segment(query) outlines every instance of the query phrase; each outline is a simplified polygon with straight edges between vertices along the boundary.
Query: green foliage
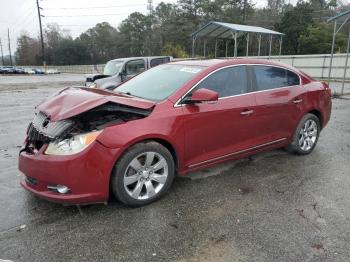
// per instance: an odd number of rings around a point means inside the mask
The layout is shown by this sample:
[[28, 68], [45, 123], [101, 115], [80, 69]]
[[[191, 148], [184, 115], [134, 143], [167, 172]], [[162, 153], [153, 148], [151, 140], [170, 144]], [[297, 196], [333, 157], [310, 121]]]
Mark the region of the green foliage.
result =
[[89, 62], [89, 54], [87, 48], [87, 47], [83, 42], [78, 39], [77, 39], [66, 38], [61, 40], [58, 47], [55, 51], [54, 54], [56, 61], [54, 64], [59, 65], [68, 65], [81, 64], [85, 64]]
[[94, 27], [89, 29], [84, 33], [80, 35], [79, 39], [86, 47], [88, 54], [88, 60], [94, 63], [104, 63], [114, 57], [118, 56], [118, 51], [117, 42], [119, 38], [119, 34], [116, 28], [112, 27], [109, 23], [105, 22], [101, 22], [103, 23], [99, 23]]
[[[57, 25], [53, 24], [47, 25], [44, 31], [44, 37], [46, 58], [47, 64], [93, 64], [104, 63], [111, 59], [123, 57], [159, 55], [164, 54], [176, 57], [188, 57], [192, 52], [192, 44], [191, 33], [210, 21], [218, 21], [259, 26], [282, 32], [284, 32], [282, 54], [329, 53], [332, 39], [332, 29], [325, 22], [326, 18], [333, 16], [336, 11], [343, 11], [346, 7], [340, 7], [338, 1], [332, 0], [299, 0], [295, 6], [284, 0], [268, 0], [265, 8], [254, 6], [254, 0], [178, 0], [176, 4], [162, 2], [157, 5], [152, 15], [146, 15], [136, 12], [132, 13], [116, 28], [106, 22], [102, 22], [84, 32], [78, 37], [74, 39]], [[22, 34], [18, 39], [18, 45], [16, 53], [16, 61], [20, 64], [41, 64], [41, 45], [38, 37], [32, 37], [27, 34]], [[215, 39], [206, 39], [206, 57], [214, 57], [214, 51]], [[344, 51], [345, 47], [344, 34], [338, 33], [336, 43], [336, 51]], [[249, 55], [257, 55], [257, 36], [251, 35]], [[268, 36], [263, 36], [261, 44], [261, 54], [266, 55], [269, 49]], [[238, 40], [238, 55], [245, 55], [245, 39], [241, 36]], [[225, 41], [219, 40], [217, 56], [225, 56]], [[195, 48], [196, 54], [203, 54], [203, 39], [197, 39]], [[228, 56], [233, 55], [233, 41], [228, 39]], [[278, 52], [277, 40], [273, 42], [272, 51]], [[349, 26], [345, 25], [342, 30], [349, 31]]]
[[309, 26], [313, 24], [312, 14], [313, 10], [311, 4], [303, 2], [298, 2], [298, 4], [292, 9], [286, 12], [283, 16], [280, 23], [276, 24], [276, 29], [281, 32], [285, 34], [283, 46], [284, 54], [298, 54], [300, 51], [300, 47], [299, 36], [305, 32]]
[[188, 55], [179, 44], [168, 43], [163, 47], [162, 54], [162, 55], [173, 56], [171, 57], [178, 58], [188, 58]]
[[[333, 30], [331, 26], [325, 23], [321, 23], [317, 25], [310, 25], [303, 34], [299, 37], [300, 49], [300, 54], [320, 54], [329, 53], [331, 49], [332, 41]], [[336, 38], [335, 47], [336, 52], [341, 52], [339, 51], [345, 52], [346, 46], [346, 36], [342, 33], [338, 33]]]
[[16, 56], [16, 63], [18, 64], [31, 65], [35, 65], [40, 63], [40, 47], [39, 40], [28, 36], [25, 34], [21, 34], [19, 38], [17, 40], [17, 48], [15, 56]]
[[151, 24], [151, 18], [140, 13], [136, 12], [130, 15], [127, 19], [123, 21], [119, 27], [119, 31], [122, 36], [122, 41], [119, 41], [119, 47], [126, 56], [139, 56], [150, 55], [150, 44], [146, 45], [147, 40], [151, 39], [152, 35]]

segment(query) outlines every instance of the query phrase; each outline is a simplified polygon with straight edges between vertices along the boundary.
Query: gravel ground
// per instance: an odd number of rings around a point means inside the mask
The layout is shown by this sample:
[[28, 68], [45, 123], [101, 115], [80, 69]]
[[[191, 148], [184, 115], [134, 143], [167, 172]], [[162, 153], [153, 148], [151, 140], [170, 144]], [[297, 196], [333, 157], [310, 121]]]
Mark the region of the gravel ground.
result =
[[24, 191], [19, 185], [21, 175], [17, 168], [18, 150], [24, 139], [26, 126], [32, 118], [34, 106], [65, 83], [79, 84], [81, 80], [68, 77], [59, 81], [46, 80], [41, 82], [11, 83], [18, 86], [14, 89], [0, 77], [0, 248], [0, 259], [9, 259], [15, 261], [161, 261], [169, 260], [178, 261], [349, 261], [350, 251], [350, 99], [334, 99], [331, 121], [321, 134], [317, 147], [313, 153], [303, 157], [291, 155], [282, 150], [260, 154], [247, 159], [228, 163], [190, 175], [191, 179], [177, 178], [169, 193], [159, 201], [143, 208], [128, 208], [111, 199], [107, 205], [95, 205], [79, 207], [66, 207], [39, 199]]

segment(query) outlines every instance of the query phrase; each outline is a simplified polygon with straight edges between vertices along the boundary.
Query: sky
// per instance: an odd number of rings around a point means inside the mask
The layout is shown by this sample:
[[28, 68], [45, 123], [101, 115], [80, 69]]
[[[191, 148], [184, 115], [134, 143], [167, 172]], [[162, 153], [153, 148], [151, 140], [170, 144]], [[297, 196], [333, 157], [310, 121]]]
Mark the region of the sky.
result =
[[[39, 4], [42, 8], [42, 15], [45, 15], [42, 19], [43, 27], [47, 24], [52, 23], [57, 23], [63, 29], [68, 30], [73, 37], [79, 36], [83, 32], [100, 22], [107, 21], [113, 26], [117, 27], [121, 21], [128, 17], [129, 14], [136, 11], [146, 14], [148, 13], [147, 6], [148, 0], [39, 0]], [[9, 54], [7, 29], [11, 30], [10, 31], [11, 52], [14, 53], [16, 49], [16, 41], [21, 32], [26, 32], [33, 36], [39, 36], [39, 27], [37, 10], [36, 5], [36, 0], [0, 0], [0, 8], [1, 12], [0, 21], [0, 38], [2, 43], [4, 55]], [[260, 7], [265, 5], [268, 0], [255, 0], [256, 6]], [[170, 3], [176, 3], [178, 0], [163, 0], [163, 2]], [[162, 1], [160, 0], [153, 0], [154, 7]]]

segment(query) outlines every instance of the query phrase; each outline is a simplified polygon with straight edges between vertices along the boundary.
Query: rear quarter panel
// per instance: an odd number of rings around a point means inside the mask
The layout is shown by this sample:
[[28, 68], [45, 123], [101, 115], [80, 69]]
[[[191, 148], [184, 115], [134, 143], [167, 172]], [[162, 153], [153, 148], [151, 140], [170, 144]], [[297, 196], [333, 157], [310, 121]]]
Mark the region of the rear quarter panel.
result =
[[305, 113], [315, 110], [320, 112], [320, 118], [322, 129], [329, 121], [331, 112], [332, 102], [330, 93], [322, 82], [314, 81], [303, 85], [305, 91], [302, 96], [304, 109]]

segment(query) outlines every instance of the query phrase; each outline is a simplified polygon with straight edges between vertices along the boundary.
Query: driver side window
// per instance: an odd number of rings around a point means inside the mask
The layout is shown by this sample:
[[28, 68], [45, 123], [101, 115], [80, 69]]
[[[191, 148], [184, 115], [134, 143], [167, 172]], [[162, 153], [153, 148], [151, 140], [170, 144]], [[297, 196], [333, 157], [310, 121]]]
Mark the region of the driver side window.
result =
[[144, 71], [145, 69], [145, 61], [142, 59], [137, 59], [139, 60], [134, 60], [127, 62], [125, 70], [126, 75], [129, 76], [133, 76], [138, 74]]
[[246, 66], [233, 66], [235, 67], [225, 68], [220, 70], [210, 75], [197, 85], [197, 87], [192, 91], [202, 88], [204, 88], [215, 91], [219, 94], [219, 98], [247, 93], [248, 92], [248, 88], [247, 73]]

